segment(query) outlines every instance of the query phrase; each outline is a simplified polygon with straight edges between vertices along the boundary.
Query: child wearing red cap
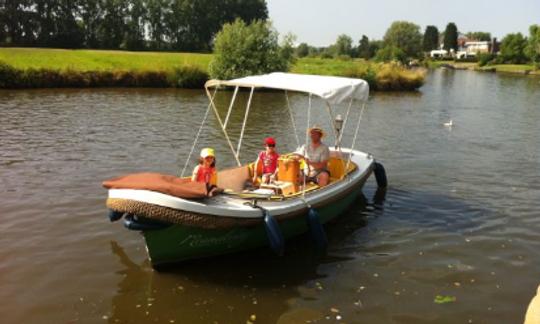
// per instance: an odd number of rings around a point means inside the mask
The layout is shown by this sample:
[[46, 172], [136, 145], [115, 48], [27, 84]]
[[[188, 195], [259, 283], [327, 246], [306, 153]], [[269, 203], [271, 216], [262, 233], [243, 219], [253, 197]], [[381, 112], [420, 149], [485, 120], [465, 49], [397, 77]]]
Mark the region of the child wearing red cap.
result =
[[[266, 150], [260, 152], [256, 161], [254, 170], [257, 170], [259, 163], [262, 163], [262, 183], [266, 184], [271, 181], [275, 180], [277, 173], [278, 169], [277, 169], [279, 154], [276, 152], [275, 147], [276, 143], [275, 139], [271, 137], [267, 137], [264, 141], [265, 146]], [[257, 179], [257, 172], [254, 172], [253, 182], [255, 183]]]

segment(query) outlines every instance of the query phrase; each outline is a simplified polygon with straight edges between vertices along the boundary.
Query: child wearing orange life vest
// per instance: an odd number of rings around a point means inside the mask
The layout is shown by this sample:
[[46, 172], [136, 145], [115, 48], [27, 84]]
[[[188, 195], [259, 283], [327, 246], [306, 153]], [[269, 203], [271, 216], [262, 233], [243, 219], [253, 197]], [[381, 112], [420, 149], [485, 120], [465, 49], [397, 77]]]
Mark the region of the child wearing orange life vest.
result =
[[215, 165], [216, 162], [215, 157], [214, 149], [210, 148], [204, 148], [201, 152], [199, 160], [199, 164], [194, 168], [191, 180], [195, 182], [203, 182], [210, 185], [217, 185], [217, 175]]
[[253, 182], [255, 183], [257, 179], [257, 174], [258, 164], [261, 163], [262, 165], [262, 178], [261, 183], [266, 184], [276, 179], [279, 154], [275, 150], [276, 143], [275, 138], [269, 137], [264, 140], [266, 150], [260, 152], [257, 159], [255, 163]]

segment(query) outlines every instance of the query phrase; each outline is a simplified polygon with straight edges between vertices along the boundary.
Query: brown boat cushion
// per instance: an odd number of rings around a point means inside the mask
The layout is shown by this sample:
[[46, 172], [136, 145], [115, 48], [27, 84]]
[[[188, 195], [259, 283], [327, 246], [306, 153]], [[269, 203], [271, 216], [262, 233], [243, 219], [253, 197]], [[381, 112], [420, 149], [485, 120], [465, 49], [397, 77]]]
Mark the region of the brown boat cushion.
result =
[[188, 178], [179, 178], [175, 176], [156, 173], [137, 173], [123, 176], [104, 181], [103, 186], [108, 189], [131, 189], [150, 190], [182, 198], [186, 198], [190, 199], [207, 197], [207, 188], [205, 183], [193, 182]]
[[217, 185], [219, 188], [228, 189], [232, 190], [236, 192], [241, 192], [245, 187], [246, 181], [250, 179], [250, 171], [248, 165], [234, 168], [221, 171], [218, 172], [218, 178], [217, 176], [218, 181]]

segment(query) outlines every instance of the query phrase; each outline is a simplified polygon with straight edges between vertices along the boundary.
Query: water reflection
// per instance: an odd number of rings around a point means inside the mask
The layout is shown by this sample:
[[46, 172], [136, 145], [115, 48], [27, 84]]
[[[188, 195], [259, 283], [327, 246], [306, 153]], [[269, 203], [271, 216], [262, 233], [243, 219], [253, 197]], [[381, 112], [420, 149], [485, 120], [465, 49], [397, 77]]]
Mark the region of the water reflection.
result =
[[136, 322], [142, 320], [149, 322], [166, 322], [173, 321], [189, 323], [202, 322], [237, 323], [246, 321], [254, 314], [258, 322], [273, 323], [289, 308], [288, 300], [299, 296], [295, 288], [311, 280], [315, 280], [324, 277], [317, 273], [318, 260], [309, 255], [298, 254], [293, 252], [283, 259], [276, 258], [264, 251], [213, 259], [211, 261], [187, 263], [160, 273], [153, 271], [147, 261], [140, 265], [134, 264], [116, 242], [111, 242], [112, 252], [117, 255], [123, 267], [117, 274], [123, 276], [119, 282], [117, 293], [112, 300], [112, 315], [109, 322], [116, 323]]
[[[287, 242], [287, 251], [284, 257], [278, 257], [265, 249], [182, 263], [164, 268], [159, 272], [153, 271], [147, 259], [140, 264], [134, 263], [116, 241], [111, 242], [111, 250], [117, 257], [123, 269], [115, 272], [123, 278], [119, 281], [117, 292], [112, 301], [112, 315], [109, 320], [110, 323], [135, 321], [144, 318], [149, 321], [167, 321], [174, 320], [184, 322], [217, 322], [233, 323], [244, 322], [254, 315], [260, 323], [276, 323], [281, 317], [310, 320], [322, 317], [320, 312], [313, 309], [287, 313], [291, 306], [290, 301], [301, 297], [305, 300], [317, 299], [316, 292], [320, 287], [312, 284], [327, 278], [326, 274], [320, 273], [319, 268], [350, 261], [353, 257], [337, 253], [322, 254], [315, 249], [308, 234]], [[368, 209], [376, 210], [369, 203], [362, 193], [347, 213], [326, 227], [333, 246], [367, 224], [365, 214]]]

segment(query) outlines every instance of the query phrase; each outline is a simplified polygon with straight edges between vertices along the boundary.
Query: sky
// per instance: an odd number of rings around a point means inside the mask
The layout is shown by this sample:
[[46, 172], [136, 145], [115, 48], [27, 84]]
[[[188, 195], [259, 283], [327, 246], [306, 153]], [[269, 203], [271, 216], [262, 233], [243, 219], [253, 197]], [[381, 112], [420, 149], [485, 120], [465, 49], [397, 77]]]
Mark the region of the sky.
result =
[[520, 32], [528, 36], [528, 27], [533, 24], [540, 24], [540, 0], [452, 0], [446, 1], [432, 0], [282, 0], [266, 0], [270, 19], [281, 36], [289, 32], [297, 36], [297, 43], [305, 42], [314, 46], [325, 46], [333, 44], [340, 34], [348, 34], [356, 44], [364, 33], [371, 39], [382, 39], [385, 32], [392, 22], [398, 20], [406, 20], [419, 25], [422, 33], [427, 25], [435, 25], [441, 33], [449, 22], [454, 22], [460, 32], [481, 31], [489, 32], [500, 40], [507, 34]]

